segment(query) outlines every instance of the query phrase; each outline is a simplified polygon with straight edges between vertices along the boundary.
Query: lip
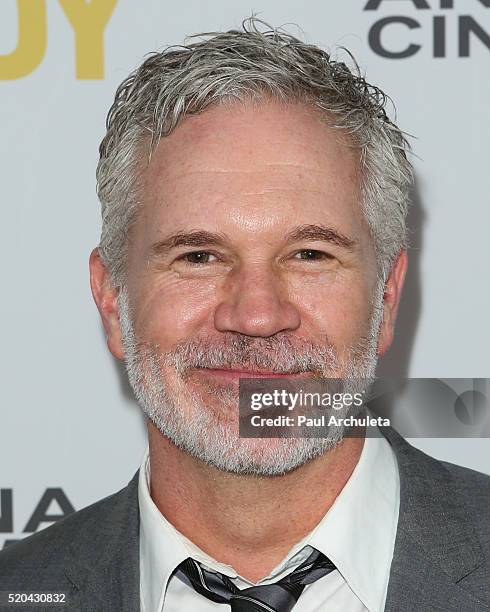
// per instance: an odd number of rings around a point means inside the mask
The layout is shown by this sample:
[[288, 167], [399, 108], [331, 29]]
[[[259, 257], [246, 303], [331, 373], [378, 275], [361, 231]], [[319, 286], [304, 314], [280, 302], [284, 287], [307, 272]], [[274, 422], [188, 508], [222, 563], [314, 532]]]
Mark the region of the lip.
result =
[[242, 378], [275, 379], [276, 378], [308, 378], [312, 377], [312, 372], [280, 373], [271, 371], [257, 370], [229, 369], [215, 369], [201, 368], [197, 371], [213, 377], [229, 380], [238, 380]]

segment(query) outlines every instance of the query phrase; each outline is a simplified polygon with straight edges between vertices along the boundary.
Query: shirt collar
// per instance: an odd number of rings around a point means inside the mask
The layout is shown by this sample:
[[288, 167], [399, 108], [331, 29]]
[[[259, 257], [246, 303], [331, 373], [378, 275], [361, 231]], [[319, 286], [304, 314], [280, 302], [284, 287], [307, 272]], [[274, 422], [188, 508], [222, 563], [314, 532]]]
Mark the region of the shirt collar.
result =
[[[292, 548], [284, 559], [260, 584], [278, 580], [309, 556], [313, 547], [331, 559], [352, 590], [370, 612], [383, 610], [386, 595], [397, 527], [399, 504], [399, 479], [395, 456], [387, 440], [379, 434], [379, 437], [366, 437], [359, 460], [348, 481], [327, 513], [315, 529]], [[149, 454], [147, 448], [143, 457], [139, 474], [140, 544], [141, 593], [147, 610], [162, 610], [167, 583], [175, 568], [189, 556], [232, 578], [237, 576], [236, 571], [230, 566], [218, 562], [204, 552], [173, 527], [160, 512], [151, 498], [149, 487], [150, 477]]]

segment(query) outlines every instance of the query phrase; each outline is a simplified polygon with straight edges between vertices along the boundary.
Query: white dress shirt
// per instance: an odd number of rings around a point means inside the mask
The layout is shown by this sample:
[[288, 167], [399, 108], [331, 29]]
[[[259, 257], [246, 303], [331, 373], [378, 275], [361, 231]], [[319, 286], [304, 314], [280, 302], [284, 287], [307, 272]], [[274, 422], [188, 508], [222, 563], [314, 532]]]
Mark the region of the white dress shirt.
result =
[[[365, 612], [382, 612], [384, 608], [398, 520], [399, 502], [399, 479], [396, 459], [387, 440], [381, 436], [366, 438], [360, 458], [347, 483], [317, 527], [291, 549], [284, 560], [266, 577], [255, 584], [267, 584], [275, 582], [292, 571], [310, 555], [313, 547], [327, 556], [338, 569], [306, 586], [294, 608], [294, 612]], [[218, 562], [196, 546], [172, 526], [159, 511], [150, 496], [150, 468], [147, 448], [142, 461], [139, 478], [140, 536], [140, 592], [142, 612], [225, 612], [230, 609], [230, 605], [216, 603], [202, 596], [172, 573], [181, 562], [190, 557], [204, 564], [207, 568], [228, 575], [239, 589], [246, 588], [254, 584], [237, 574], [232, 567]]]

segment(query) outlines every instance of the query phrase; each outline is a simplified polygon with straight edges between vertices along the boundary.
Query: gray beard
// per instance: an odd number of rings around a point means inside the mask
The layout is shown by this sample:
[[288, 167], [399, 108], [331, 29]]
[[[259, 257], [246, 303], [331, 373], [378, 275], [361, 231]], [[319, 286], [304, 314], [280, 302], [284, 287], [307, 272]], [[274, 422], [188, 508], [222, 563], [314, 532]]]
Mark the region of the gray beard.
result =
[[[329, 343], [319, 346], [283, 335], [267, 338], [259, 338], [234, 334], [222, 334], [222, 341], [201, 338], [179, 344], [172, 351], [162, 352], [157, 345], [139, 343], [135, 337], [126, 288], [121, 289], [118, 300], [120, 322], [128, 377], [135, 396], [144, 413], [160, 432], [186, 453], [220, 470], [240, 475], [277, 476], [291, 471], [334, 448], [344, 437], [344, 427], [335, 427], [325, 438], [240, 438], [238, 432], [238, 388], [231, 386], [200, 386], [205, 396], [189, 384], [194, 368], [219, 368], [238, 365], [242, 369], [262, 368], [286, 373], [301, 372], [314, 372], [318, 377], [343, 379], [343, 392], [355, 393], [367, 390], [372, 382], [377, 362], [377, 339], [382, 316], [382, 306], [384, 283], [379, 282], [374, 296], [369, 333], [349, 349], [347, 358], [341, 363], [333, 347]], [[343, 408], [335, 414], [340, 418], [352, 413], [352, 408]]]

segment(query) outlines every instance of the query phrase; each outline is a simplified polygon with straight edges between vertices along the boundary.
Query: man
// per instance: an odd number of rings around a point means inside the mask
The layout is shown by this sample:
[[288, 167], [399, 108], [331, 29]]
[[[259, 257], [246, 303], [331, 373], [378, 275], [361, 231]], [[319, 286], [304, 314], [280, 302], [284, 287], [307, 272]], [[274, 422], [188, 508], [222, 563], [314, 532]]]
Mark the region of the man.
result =
[[65, 592], [69, 610], [235, 611], [490, 610], [488, 558], [490, 490], [488, 476], [432, 459], [409, 445], [390, 428], [380, 438], [350, 437], [338, 429], [336, 438], [245, 438], [238, 435], [238, 382], [240, 378], [305, 379], [323, 377], [370, 380], [378, 359], [390, 346], [407, 264], [405, 220], [412, 174], [402, 132], [386, 117], [383, 93], [318, 48], [279, 31], [261, 32], [252, 18], [241, 30], [212, 35], [198, 42], [152, 55], [119, 87], [100, 150], [98, 186], [103, 218], [101, 245], [90, 256], [91, 286], [113, 356], [125, 361], [131, 385], [148, 421], [149, 449], [138, 472], [126, 488], [10, 548], [0, 555], [0, 590]]

